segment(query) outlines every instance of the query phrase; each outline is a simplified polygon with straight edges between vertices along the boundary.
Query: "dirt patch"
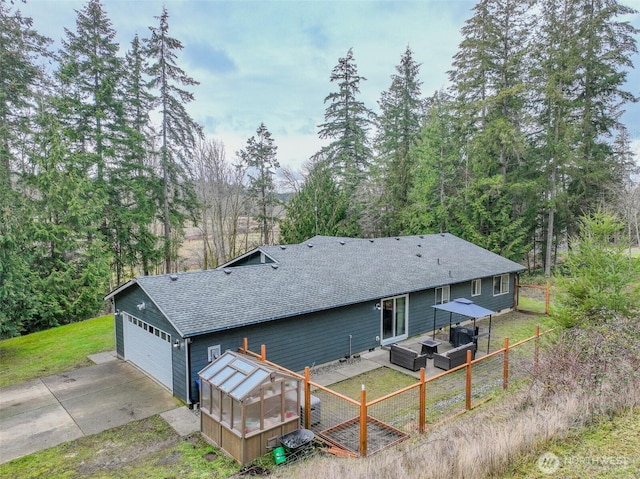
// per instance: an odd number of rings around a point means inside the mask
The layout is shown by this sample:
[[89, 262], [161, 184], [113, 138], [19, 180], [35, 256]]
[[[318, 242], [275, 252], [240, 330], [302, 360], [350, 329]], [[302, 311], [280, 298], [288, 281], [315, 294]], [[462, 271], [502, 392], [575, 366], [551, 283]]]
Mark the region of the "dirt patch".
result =
[[[79, 475], [91, 475], [99, 471], [120, 469], [130, 464], [135, 464], [142, 458], [175, 446], [181, 439], [179, 435], [159, 417], [152, 417], [107, 431], [104, 438], [100, 443], [100, 448], [94, 452], [91, 456], [80, 462], [79, 467]], [[178, 462], [181, 458], [181, 453], [173, 453], [162, 457], [160, 461], [167, 465]], [[87, 442], [87, 447], [92, 441], [91, 435], [79, 440], [80, 443]]]
[[215, 461], [219, 456], [216, 454], [212, 452], [210, 452], [203, 455], [203, 458], [208, 461], [211, 462]]
[[270, 474], [270, 470], [258, 465], [250, 465], [245, 467], [235, 475], [238, 477], [245, 477], [250, 476], [248, 477], [254, 476], [252, 477], [261, 476], [267, 476]]

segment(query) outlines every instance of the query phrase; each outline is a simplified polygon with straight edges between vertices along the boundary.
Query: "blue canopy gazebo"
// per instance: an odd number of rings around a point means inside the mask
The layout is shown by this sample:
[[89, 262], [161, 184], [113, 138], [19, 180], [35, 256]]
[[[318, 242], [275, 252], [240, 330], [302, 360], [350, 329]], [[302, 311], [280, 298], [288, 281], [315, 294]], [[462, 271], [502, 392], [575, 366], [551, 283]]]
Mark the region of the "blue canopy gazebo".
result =
[[[433, 333], [433, 337], [435, 340], [436, 322], [436, 310], [448, 311], [450, 313], [449, 318], [449, 328], [451, 331], [452, 319], [452, 314], [455, 313], [473, 319], [473, 325], [474, 333], [476, 330], [476, 319], [489, 316], [489, 330], [487, 334], [488, 339], [487, 354], [489, 353], [490, 345], [492, 316], [495, 312], [475, 304], [473, 301], [465, 298], [457, 298], [447, 303], [434, 305]], [[476, 341], [478, 336], [484, 336], [484, 334], [476, 336]]]

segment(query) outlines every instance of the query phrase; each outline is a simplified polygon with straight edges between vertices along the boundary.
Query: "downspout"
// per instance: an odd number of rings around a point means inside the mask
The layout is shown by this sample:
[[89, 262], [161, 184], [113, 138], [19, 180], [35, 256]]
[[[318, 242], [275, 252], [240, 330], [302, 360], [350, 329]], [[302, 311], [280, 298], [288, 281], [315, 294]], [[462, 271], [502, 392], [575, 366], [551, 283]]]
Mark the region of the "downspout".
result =
[[190, 358], [189, 349], [190, 341], [189, 337], [184, 339], [185, 349], [185, 353], [186, 375], [186, 391], [187, 405], [192, 409], [191, 394], [191, 386], [190, 363]]

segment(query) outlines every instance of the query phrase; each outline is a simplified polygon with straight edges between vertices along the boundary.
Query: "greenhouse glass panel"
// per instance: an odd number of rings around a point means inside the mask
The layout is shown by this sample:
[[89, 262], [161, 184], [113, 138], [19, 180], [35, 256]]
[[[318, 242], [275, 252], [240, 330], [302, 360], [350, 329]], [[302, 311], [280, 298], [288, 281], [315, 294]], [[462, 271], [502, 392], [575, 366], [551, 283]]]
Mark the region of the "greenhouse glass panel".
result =
[[201, 391], [201, 409], [206, 410], [204, 411], [211, 412], [211, 388], [209, 383], [205, 381], [201, 382]]
[[213, 377], [210, 381], [214, 386], [218, 386], [228, 379], [231, 375], [235, 373], [235, 370], [232, 368], [227, 366], [221, 371]]
[[220, 385], [220, 389], [227, 393], [230, 393], [246, 376], [240, 372], [236, 372]]
[[233, 366], [242, 371], [248, 374], [249, 373], [256, 369], [255, 366], [252, 365], [240, 359], [236, 359], [233, 363]]
[[231, 356], [224, 356], [220, 357], [218, 361], [212, 363], [201, 371], [200, 375], [206, 379], [210, 379], [232, 360], [234, 358]]
[[269, 372], [262, 370], [257, 370], [237, 387], [231, 393], [233, 397], [240, 400], [244, 399], [245, 395], [253, 389], [257, 387], [261, 384], [263, 380], [269, 376]]

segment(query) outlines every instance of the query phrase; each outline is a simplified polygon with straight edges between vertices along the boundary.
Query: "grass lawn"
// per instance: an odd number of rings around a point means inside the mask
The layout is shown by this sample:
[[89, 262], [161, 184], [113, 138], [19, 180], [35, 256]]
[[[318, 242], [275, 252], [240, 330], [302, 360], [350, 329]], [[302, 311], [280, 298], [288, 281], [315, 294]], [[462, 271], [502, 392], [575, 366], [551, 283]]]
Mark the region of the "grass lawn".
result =
[[0, 341], [0, 388], [44, 376], [60, 373], [91, 364], [86, 355], [115, 349], [113, 315], [104, 316], [18, 337]]
[[[509, 343], [513, 344], [519, 341], [532, 337], [535, 333], [535, 328], [537, 324], [540, 328], [540, 333], [552, 329], [556, 327], [555, 321], [548, 316], [544, 315], [529, 314], [520, 312], [509, 312], [492, 318], [491, 337], [491, 350], [496, 350], [503, 347], [505, 337], [509, 338]], [[477, 322], [481, 333], [488, 331], [489, 322], [487, 318]], [[486, 348], [486, 338], [480, 338], [478, 345], [478, 349], [483, 352]]]
[[331, 385], [330, 389], [343, 395], [359, 401], [361, 396], [361, 388], [364, 383], [367, 393], [367, 401], [371, 401], [408, 386], [416, 383], [417, 379], [388, 367], [381, 367], [371, 371], [363, 373], [352, 378]]
[[182, 439], [160, 416], [155, 416], [138, 421], [94, 435], [88, 436], [0, 465], [0, 478], [19, 478], [24, 479], [48, 477], [53, 478], [124, 478], [190, 479], [219, 477], [229, 477], [240, 470], [240, 466], [214, 447], [208, 444], [197, 433]]
[[[504, 478], [511, 479], [540, 479], [552, 477], [583, 478], [594, 477], [616, 479], [636, 479], [640, 471], [640, 408], [624, 413], [610, 420], [604, 420], [561, 441], [556, 441], [542, 446], [540, 450], [514, 465], [513, 470]], [[539, 459], [544, 454], [544, 459]]]

